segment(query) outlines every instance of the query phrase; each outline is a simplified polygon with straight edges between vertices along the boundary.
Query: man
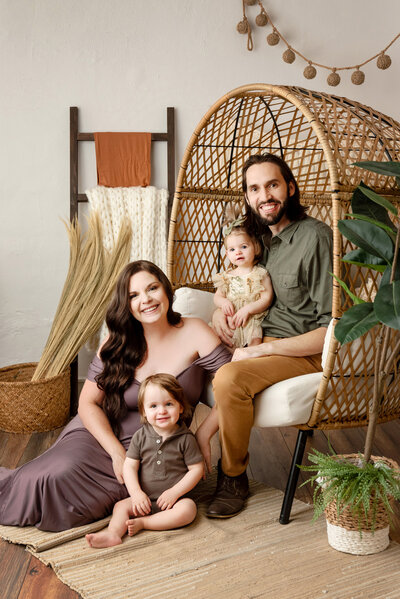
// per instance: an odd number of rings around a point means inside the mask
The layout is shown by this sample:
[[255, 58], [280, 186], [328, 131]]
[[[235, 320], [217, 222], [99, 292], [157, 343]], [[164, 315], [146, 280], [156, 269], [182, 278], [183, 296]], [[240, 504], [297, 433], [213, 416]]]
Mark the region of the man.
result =
[[[321, 355], [327, 327], [331, 318], [332, 294], [332, 231], [326, 224], [306, 215], [306, 209], [300, 203], [298, 186], [288, 165], [274, 154], [252, 155], [243, 167], [243, 186], [248, 222], [262, 234], [266, 248], [266, 266], [274, 286], [275, 300], [263, 323], [264, 335], [263, 344], [234, 350], [232, 362], [219, 369], [213, 383], [219, 426], [222, 458], [218, 466], [217, 490], [207, 512], [208, 517], [223, 518], [234, 516], [243, 509], [249, 491], [246, 470], [248, 462], [248, 447], [253, 420], [253, 399], [255, 394], [280, 381], [288, 378], [321, 371]], [[230, 345], [232, 333], [222, 312], [217, 310], [213, 320], [214, 328], [224, 342]]]

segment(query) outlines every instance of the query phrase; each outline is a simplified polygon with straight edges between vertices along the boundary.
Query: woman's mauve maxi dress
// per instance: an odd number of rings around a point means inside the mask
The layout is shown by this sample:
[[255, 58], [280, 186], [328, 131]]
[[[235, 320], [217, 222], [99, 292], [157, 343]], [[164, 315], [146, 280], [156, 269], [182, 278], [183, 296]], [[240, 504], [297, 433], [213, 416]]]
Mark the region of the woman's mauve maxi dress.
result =
[[[128, 496], [125, 485], [119, 483], [115, 477], [110, 456], [83, 425], [77, 414], [65, 428], [53, 446], [37, 458], [14, 470], [0, 468], [0, 524], [24, 526], [33, 525], [42, 530], [51, 531], [59, 531], [86, 524], [109, 515], [115, 503]], [[214, 373], [222, 365], [231, 359], [231, 354], [222, 344], [206, 356], [198, 359], [176, 377], [193, 407], [198, 403], [204, 385], [207, 372]], [[140, 417], [137, 407], [137, 400], [140, 383], [135, 380], [125, 393], [125, 398], [128, 408], [127, 416], [121, 421], [120, 441], [127, 450], [131, 437], [141, 426]], [[88, 379], [92, 381], [102, 368], [102, 361], [96, 355], [89, 368]]]

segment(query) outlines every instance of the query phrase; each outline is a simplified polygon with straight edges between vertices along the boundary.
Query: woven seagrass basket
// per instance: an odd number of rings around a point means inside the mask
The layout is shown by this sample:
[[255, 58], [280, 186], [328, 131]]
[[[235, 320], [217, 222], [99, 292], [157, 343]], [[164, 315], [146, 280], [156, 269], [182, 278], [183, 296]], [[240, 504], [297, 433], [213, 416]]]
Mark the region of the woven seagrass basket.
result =
[[[350, 508], [345, 508], [338, 517], [336, 500], [328, 505], [325, 511], [327, 524], [328, 542], [334, 548], [340, 551], [356, 555], [367, 555], [377, 553], [386, 549], [389, 544], [389, 518], [383, 502], [379, 501], [377, 507], [374, 532], [371, 532], [372, 511], [371, 508], [367, 516], [363, 514], [359, 522], [358, 516], [353, 514]], [[383, 457], [371, 456], [371, 460], [383, 462], [391, 468], [399, 471], [399, 465], [394, 461], [388, 458]], [[357, 454], [337, 456], [338, 457], [356, 461], [359, 458]]]
[[31, 379], [37, 365], [36, 363], [24, 363], [8, 366], [0, 369], [0, 429], [7, 432], [20, 433], [42, 432], [52, 430], [65, 424], [68, 420], [70, 401], [70, 375], [69, 368], [59, 375], [53, 377], [32, 382]]

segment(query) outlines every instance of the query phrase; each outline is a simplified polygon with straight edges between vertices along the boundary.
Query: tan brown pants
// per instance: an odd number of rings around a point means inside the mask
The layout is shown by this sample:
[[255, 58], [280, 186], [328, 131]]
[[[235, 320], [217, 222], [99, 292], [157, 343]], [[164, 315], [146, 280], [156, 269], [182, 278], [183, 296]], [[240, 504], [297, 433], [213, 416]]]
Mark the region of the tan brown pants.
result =
[[[321, 371], [321, 353], [306, 357], [291, 357], [275, 355], [266, 356], [227, 363], [218, 370], [213, 381], [214, 396], [218, 412], [220, 441], [222, 450], [222, 470], [229, 476], [238, 476], [246, 469], [249, 458], [248, 449], [250, 434], [254, 419], [253, 398], [257, 393], [282, 380]], [[265, 342], [273, 338], [264, 338]]]

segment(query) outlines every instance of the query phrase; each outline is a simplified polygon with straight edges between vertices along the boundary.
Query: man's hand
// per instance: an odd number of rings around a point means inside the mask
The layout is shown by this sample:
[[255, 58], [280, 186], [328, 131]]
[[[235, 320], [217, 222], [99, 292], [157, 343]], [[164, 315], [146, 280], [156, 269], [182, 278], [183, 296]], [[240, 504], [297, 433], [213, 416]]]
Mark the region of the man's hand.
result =
[[263, 347], [260, 345], [251, 346], [243, 348], [239, 348], [235, 349], [232, 357], [232, 361], [238, 361], [250, 358], [253, 358], [268, 355], [265, 351], [265, 344], [263, 344]]
[[214, 313], [212, 318], [212, 322], [213, 328], [223, 343], [224, 343], [229, 347], [233, 346], [232, 342], [233, 330], [228, 326], [227, 317], [223, 313], [221, 309], [217, 309]]

